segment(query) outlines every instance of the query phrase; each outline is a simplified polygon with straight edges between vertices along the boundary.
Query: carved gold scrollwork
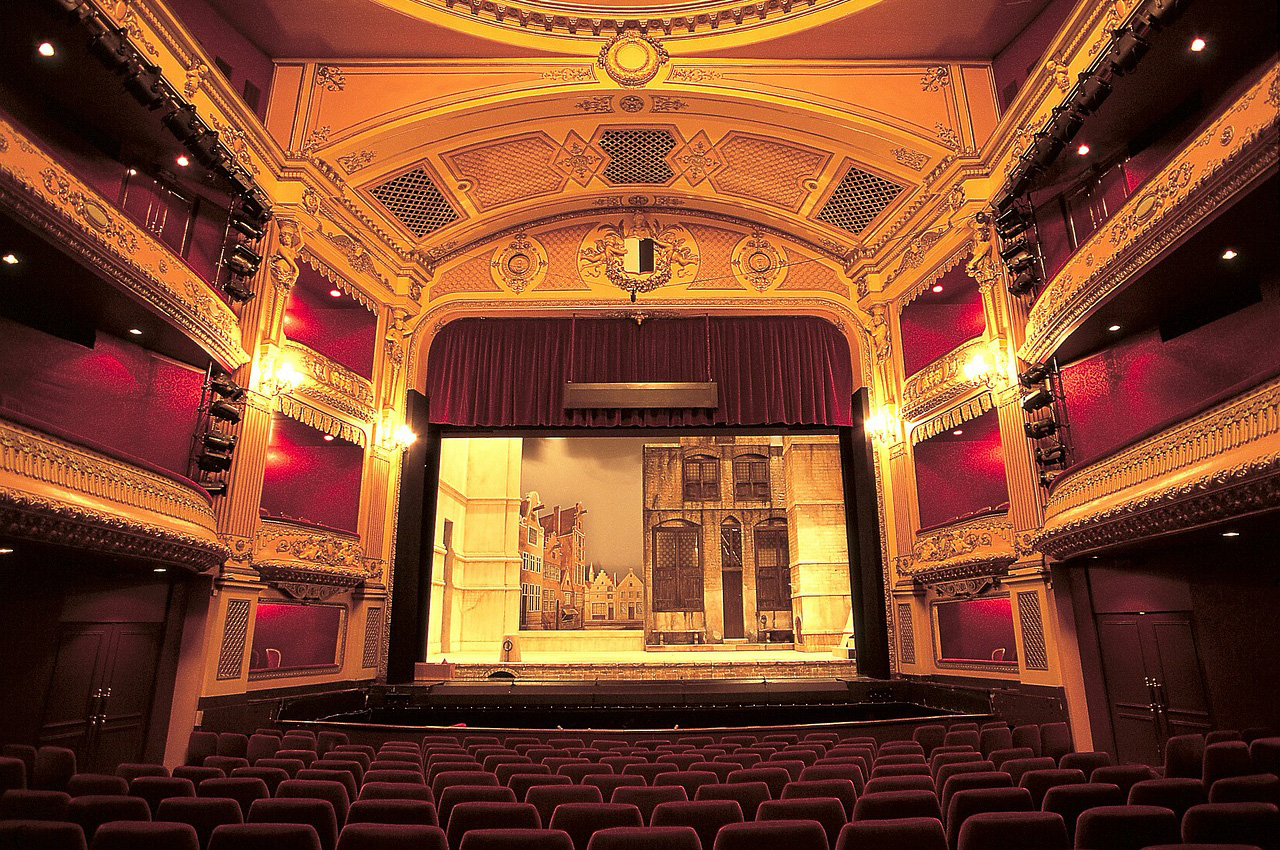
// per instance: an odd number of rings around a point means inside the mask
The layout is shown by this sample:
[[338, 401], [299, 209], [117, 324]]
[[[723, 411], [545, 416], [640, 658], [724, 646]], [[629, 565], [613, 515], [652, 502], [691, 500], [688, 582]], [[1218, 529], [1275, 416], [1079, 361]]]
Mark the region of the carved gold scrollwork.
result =
[[367, 579], [379, 577], [375, 567], [372, 572], [362, 553], [360, 538], [356, 535], [318, 529], [281, 520], [263, 519], [254, 542], [252, 566], [266, 580], [301, 598], [326, 598], [334, 593], [360, 585]]
[[990, 389], [991, 375], [989, 371], [976, 372], [971, 366], [975, 363], [993, 366], [999, 353], [998, 341], [978, 337], [963, 344], [951, 352], [912, 375], [904, 382], [901, 415], [907, 421], [918, 420], [957, 402], [975, 392]]
[[917, 537], [911, 555], [898, 558], [895, 563], [900, 575], [924, 583], [1004, 575], [1017, 557], [1014, 530], [1006, 514], [996, 514], [955, 523], [944, 528], [921, 533]]
[[284, 347], [287, 359], [296, 363], [304, 376], [303, 381], [292, 393], [313, 399], [348, 415], [369, 423], [376, 419], [372, 383], [367, 379], [297, 342], [286, 340]]

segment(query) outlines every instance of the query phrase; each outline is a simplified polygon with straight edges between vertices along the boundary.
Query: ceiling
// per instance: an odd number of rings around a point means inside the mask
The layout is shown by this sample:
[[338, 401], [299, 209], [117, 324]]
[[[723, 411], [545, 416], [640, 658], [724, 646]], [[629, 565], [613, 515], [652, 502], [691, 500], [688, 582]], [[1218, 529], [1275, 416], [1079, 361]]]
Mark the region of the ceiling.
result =
[[[764, 21], [745, 19], [691, 34], [676, 27], [670, 35], [655, 32], [671, 52], [739, 58], [874, 59], [897, 60], [946, 59], [990, 60], [1034, 19], [1052, 0], [817, 0], [793, 4], [787, 1], [788, 12], [769, 13]], [[315, 0], [173, 0], [172, 5], [181, 18], [185, 8], [206, 3], [272, 58], [357, 59], [502, 58], [596, 53], [614, 31], [569, 33], [497, 23], [493, 14], [471, 15], [469, 4], [444, 0], [334, 0], [325, 4], [324, 14], [316, 14]], [[519, 8], [553, 15], [599, 19], [633, 13], [641, 20], [669, 20], [677, 14], [709, 16], [755, 5], [729, 0], [699, 0], [663, 6], [615, 0], [600, 0], [596, 6], [552, 0], [520, 0]]]

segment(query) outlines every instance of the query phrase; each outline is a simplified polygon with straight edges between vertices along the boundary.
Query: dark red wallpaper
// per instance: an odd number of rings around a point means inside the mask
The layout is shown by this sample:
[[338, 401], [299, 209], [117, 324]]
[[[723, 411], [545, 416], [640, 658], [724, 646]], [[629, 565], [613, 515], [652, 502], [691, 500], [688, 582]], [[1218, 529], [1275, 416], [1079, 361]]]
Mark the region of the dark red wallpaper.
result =
[[337, 290], [314, 269], [304, 264], [287, 306], [284, 321], [285, 335], [366, 378], [372, 378], [377, 328], [377, 316], [346, 295], [332, 296], [331, 292]]
[[925, 440], [915, 446], [915, 464], [921, 528], [929, 528], [946, 523], [966, 515], [1005, 505], [1008, 501], [1008, 491], [996, 411], [992, 410], [959, 426], [960, 435], [948, 431]]
[[1280, 364], [1280, 300], [1265, 300], [1164, 343], [1155, 329], [1123, 340], [1114, 347], [1065, 367], [1062, 375], [1074, 464], [1086, 464], [1112, 453], [1143, 436], [1195, 413], [1208, 401], [1238, 385], [1242, 389], [1276, 372]]
[[0, 408], [10, 409], [102, 446], [138, 458], [181, 475], [186, 475], [192, 438], [196, 425], [204, 373], [158, 356], [137, 345], [99, 333], [94, 348], [90, 349], [0, 318]]
[[927, 290], [912, 301], [902, 310], [900, 321], [905, 374], [910, 376], [954, 349], [962, 343], [981, 335], [985, 329], [985, 317], [977, 282], [965, 272], [962, 264], [944, 275], [935, 285], [943, 287], [941, 292]]
[[254, 671], [266, 669], [295, 669], [315, 667], [329, 667], [338, 663], [338, 650], [342, 635], [343, 609], [339, 606], [260, 602], [257, 607], [251, 653], [250, 669]]
[[[1009, 596], [998, 598], [980, 598], [935, 604], [941, 660], [963, 661], [996, 661], [1015, 662], [1017, 658], [1011, 602]], [[1003, 658], [995, 657], [1000, 655], [999, 650], [1003, 650]]]
[[337, 438], [325, 441], [323, 433], [277, 413], [273, 421], [265, 469], [261, 507], [270, 516], [299, 519], [337, 530], [355, 532], [357, 527], [363, 456], [361, 447]]

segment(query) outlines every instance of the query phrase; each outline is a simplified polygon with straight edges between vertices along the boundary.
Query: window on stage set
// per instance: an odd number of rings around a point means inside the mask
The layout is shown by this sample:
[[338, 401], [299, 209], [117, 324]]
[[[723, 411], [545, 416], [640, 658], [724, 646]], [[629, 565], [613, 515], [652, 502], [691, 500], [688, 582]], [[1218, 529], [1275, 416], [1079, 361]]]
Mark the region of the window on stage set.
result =
[[654, 610], [660, 612], [703, 611], [703, 584], [701, 546], [701, 527], [689, 524], [655, 528], [653, 534], [653, 576]]
[[733, 465], [735, 501], [766, 501], [769, 497], [769, 478], [768, 459], [761, 455], [748, 454], [734, 458]]
[[720, 497], [720, 481], [719, 459], [711, 456], [703, 455], [694, 455], [685, 458], [683, 464], [683, 491], [685, 501], [718, 501]]
[[732, 517], [722, 521], [721, 533], [722, 571], [741, 571], [743, 566], [743, 543], [741, 525]]
[[782, 519], [770, 519], [757, 526], [754, 533], [755, 547], [757, 606], [760, 611], [789, 610], [791, 606], [791, 589], [787, 523]]

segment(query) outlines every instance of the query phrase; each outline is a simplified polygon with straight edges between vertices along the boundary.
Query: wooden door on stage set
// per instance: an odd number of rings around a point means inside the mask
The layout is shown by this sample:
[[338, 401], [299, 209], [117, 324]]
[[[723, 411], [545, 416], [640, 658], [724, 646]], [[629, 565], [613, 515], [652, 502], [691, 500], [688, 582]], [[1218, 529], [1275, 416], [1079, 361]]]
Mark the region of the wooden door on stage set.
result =
[[745, 637], [745, 630], [743, 604], [743, 577], [742, 528], [732, 517], [723, 523], [721, 529], [721, 558], [723, 633], [724, 639], [741, 639]]
[[1098, 636], [1119, 763], [1162, 764], [1165, 743], [1171, 736], [1206, 731], [1213, 727], [1190, 612], [1174, 611], [1153, 613], [1119, 613], [1098, 615]]
[[112, 772], [118, 763], [142, 761], [162, 639], [162, 623], [97, 623], [69, 622], [61, 625], [53, 671], [46, 697], [39, 743], [71, 748], [77, 752], [78, 768], [83, 772]]

